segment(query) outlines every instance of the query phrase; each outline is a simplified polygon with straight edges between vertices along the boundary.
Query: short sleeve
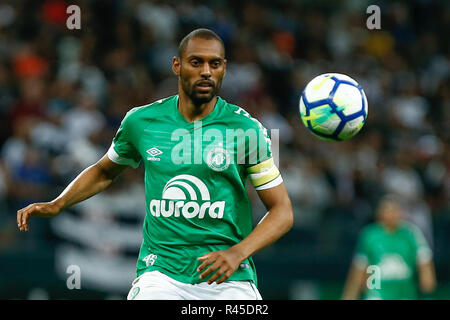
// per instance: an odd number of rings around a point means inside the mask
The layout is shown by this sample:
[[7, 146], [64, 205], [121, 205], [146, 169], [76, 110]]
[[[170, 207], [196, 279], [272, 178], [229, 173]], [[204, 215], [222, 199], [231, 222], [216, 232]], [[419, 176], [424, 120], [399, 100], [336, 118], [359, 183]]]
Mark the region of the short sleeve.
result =
[[357, 243], [355, 253], [353, 257], [353, 264], [357, 266], [357, 267], [361, 269], [365, 269], [369, 264], [369, 251], [367, 231], [363, 230], [361, 233]]
[[126, 165], [137, 168], [141, 159], [141, 157], [138, 151], [135, 146], [135, 142], [131, 130], [132, 126], [131, 111], [127, 113], [127, 114], [123, 120], [115, 136], [109, 149], [107, 154], [109, 159], [117, 164]]
[[253, 128], [256, 132], [256, 143], [252, 143], [251, 139], [248, 148], [248, 153], [246, 159], [246, 167], [252, 184], [256, 190], [262, 190], [272, 188], [278, 186], [283, 182], [280, 172], [276, 165], [272, 156], [271, 141], [268, 131], [260, 122], [255, 119], [251, 119], [258, 125]]

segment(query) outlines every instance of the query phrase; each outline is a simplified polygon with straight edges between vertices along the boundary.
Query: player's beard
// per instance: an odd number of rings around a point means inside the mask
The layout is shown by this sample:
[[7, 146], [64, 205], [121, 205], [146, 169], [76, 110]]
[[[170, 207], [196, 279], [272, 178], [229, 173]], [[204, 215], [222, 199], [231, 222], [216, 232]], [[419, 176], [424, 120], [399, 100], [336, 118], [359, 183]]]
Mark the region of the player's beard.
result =
[[[191, 100], [195, 106], [201, 106], [202, 104], [210, 102], [218, 93], [221, 86], [221, 79], [217, 83], [210, 79], [205, 79], [199, 80], [191, 84], [188, 80], [184, 80], [181, 72], [180, 74], [181, 84], [182, 89]], [[207, 93], [203, 93], [197, 89], [200, 83], [207, 83], [211, 86], [211, 90]]]

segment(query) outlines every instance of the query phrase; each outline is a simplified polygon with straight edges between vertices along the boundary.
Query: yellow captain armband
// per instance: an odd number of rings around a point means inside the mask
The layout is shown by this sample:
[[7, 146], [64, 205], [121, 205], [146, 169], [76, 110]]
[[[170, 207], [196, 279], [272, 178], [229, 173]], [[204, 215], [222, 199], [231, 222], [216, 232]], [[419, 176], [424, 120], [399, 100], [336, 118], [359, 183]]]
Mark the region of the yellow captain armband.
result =
[[281, 175], [272, 158], [269, 159], [262, 162], [247, 168], [247, 170], [250, 175], [250, 179], [252, 183], [256, 190], [262, 190], [270, 188], [277, 186], [283, 182]]

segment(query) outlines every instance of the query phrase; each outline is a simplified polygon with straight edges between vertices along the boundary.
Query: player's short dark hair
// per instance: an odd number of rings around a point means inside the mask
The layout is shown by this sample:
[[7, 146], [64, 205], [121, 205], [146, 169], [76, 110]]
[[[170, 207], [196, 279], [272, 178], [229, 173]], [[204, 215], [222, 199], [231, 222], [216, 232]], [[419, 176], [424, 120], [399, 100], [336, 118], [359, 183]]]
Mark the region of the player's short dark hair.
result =
[[194, 30], [184, 37], [181, 41], [178, 48], [178, 55], [180, 58], [185, 51], [189, 41], [190, 40], [194, 38], [199, 38], [209, 40], [214, 39], [220, 42], [224, 52], [225, 54], [225, 46], [222, 40], [216, 33], [211, 30], [204, 28], [201, 28]]

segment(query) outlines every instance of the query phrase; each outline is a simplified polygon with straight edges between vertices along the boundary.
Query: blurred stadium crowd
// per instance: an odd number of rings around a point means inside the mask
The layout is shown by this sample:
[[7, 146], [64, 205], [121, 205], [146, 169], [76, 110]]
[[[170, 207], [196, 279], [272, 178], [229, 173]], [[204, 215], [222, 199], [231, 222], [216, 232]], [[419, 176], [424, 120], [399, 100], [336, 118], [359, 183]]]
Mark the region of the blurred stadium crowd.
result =
[[[177, 80], [170, 70], [181, 37], [197, 27], [207, 27], [218, 33], [226, 44], [227, 72], [220, 95], [228, 101], [243, 107], [270, 129], [279, 129], [279, 162], [285, 183], [294, 205], [295, 227], [287, 236], [255, 256], [264, 298], [338, 298], [353, 252], [358, 233], [373, 218], [378, 198], [386, 193], [396, 193], [407, 201], [405, 217], [420, 227], [433, 248], [439, 288], [450, 287], [450, 257], [447, 245], [450, 239], [450, 41], [450, 4], [445, 1], [420, 0], [410, 1], [138, 1], [81, 1], [43, 0], [0, 2], [0, 270], [0, 298], [26, 298], [32, 287], [48, 288], [39, 297], [124, 297], [134, 276], [137, 254], [141, 241], [141, 225], [145, 210], [142, 168], [127, 171], [105, 192], [50, 220], [33, 219], [29, 234], [18, 233], [16, 226], [16, 211], [32, 202], [53, 200], [77, 174], [104, 155], [125, 113], [130, 109], [176, 93]], [[344, 143], [324, 142], [312, 136], [303, 126], [299, 118], [298, 101], [306, 82], [325, 71], [347, 74], [359, 81], [366, 93], [369, 103], [368, 123], [356, 137]], [[64, 289], [67, 265], [81, 266], [83, 292], [70, 294]], [[366, 7], [377, 3], [381, 9], [381, 30], [367, 30]], [[75, 3], [81, 7], [81, 30], [68, 30], [66, 7]], [[254, 190], [248, 189], [254, 201], [255, 223], [266, 213]]]

